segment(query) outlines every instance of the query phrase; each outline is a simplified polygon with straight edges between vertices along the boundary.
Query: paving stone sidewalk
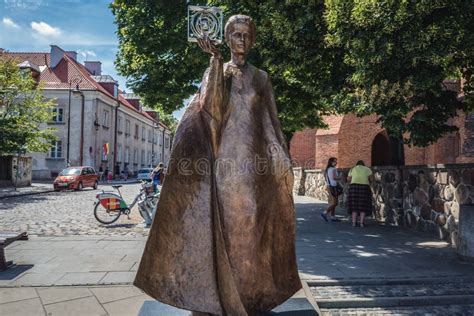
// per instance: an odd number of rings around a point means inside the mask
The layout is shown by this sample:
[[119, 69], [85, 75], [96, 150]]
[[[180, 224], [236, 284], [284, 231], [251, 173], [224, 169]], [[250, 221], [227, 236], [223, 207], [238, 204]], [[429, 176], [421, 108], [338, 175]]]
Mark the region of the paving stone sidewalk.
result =
[[435, 284], [431, 283], [425, 284], [421, 283], [416, 285], [412, 284], [402, 285], [370, 285], [348, 286], [335, 286], [311, 287], [311, 291], [317, 300], [320, 299], [340, 299], [357, 298], [398, 297], [433, 296], [458, 295], [474, 295], [474, 282], [464, 283], [456, 282], [448, 279]]
[[432, 316], [436, 315], [443, 316], [449, 316], [453, 315], [460, 316], [472, 316], [474, 313], [474, 304], [468, 304], [466, 305], [433, 306], [402, 307], [371, 308], [356, 308], [333, 310], [325, 309], [321, 309], [322, 316], [375, 316], [383, 315], [386, 316], [390, 315], [399, 316], [403, 315], [416, 316]]
[[127, 286], [112, 286], [106, 287], [102, 286], [80, 287], [37, 287], [15, 288], [6, 288], [0, 289], [0, 315], [17, 315], [21, 316], [40, 315], [56, 315], [60, 316], [67, 315], [137, 315], [144, 302], [153, 299], [135, 287], [129, 285]]
[[[82, 235], [97, 236], [146, 236], [148, 231], [143, 224], [144, 220], [139, 214], [137, 204], [130, 214], [130, 219], [125, 216], [121, 216], [118, 221], [110, 225], [102, 225], [94, 218], [93, 211], [97, 193], [103, 191], [115, 191], [109, 184], [101, 184], [98, 190], [87, 188], [81, 191], [65, 191], [25, 196], [19, 196], [0, 199], [0, 231], [27, 231], [30, 235], [49, 236], [63, 236], [67, 235], [74, 236]], [[120, 191], [126, 202], [131, 203], [140, 189], [140, 184], [136, 182], [129, 182], [121, 187]]]
[[16, 241], [6, 249], [7, 260], [13, 260], [17, 266], [0, 273], [0, 287], [31, 286], [80, 285], [119, 284], [131, 284], [136, 273], [146, 240], [144, 236], [129, 237], [97, 236], [85, 236], [43, 237], [31, 236], [29, 241]]
[[[56, 315], [86, 315], [136, 315], [136, 312], [126, 312], [128, 307], [140, 305], [147, 298], [139, 291], [131, 287], [146, 240], [146, 236], [117, 236], [98, 235], [94, 236], [33, 236], [27, 241], [18, 241], [6, 248], [7, 259], [16, 261], [17, 267], [0, 273], [1, 298], [18, 295], [2, 293], [20, 293], [20, 299], [12, 298], [8, 302], [0, 300], [0, 315], [36, 315], [35, 311], [39, 311], [39, 316], [50, 312], [57, 307]], [[386, 227], [371, 223], [365, 228], [353, 228], [345, 219], [340, 223], [325, 224], [319, 217], [319, 212], [327, 205], [312, 198], [295, 196], [297, 230], [296, 245], [298, 265], [302, 278], [311, 282], [341, 282], [345, 280], [374, 280], [402, 278], [411, 279], [422, 278], [429, 279], [456, 277], [474, 278], [474, 265], [459, 261], [453, 249], [445, 242], [434, 240], [432, 236], [425, 235], [401, 228]], [[98, 288], [121, 294], [122, 284], [132, 295], [125, 298], [101, 302], [96, 293]], [[76, 289], [80, 294], [70, 294], [72, 298], [54, 300], [43, 302], [42, 293], [48, 293], [44, 287], [52, 293], [73, 293]], [[135, 302], [135, 297], [141, 297], [142, 302]], [[354, 315], [359, 315], [357, 310], [353, 310]], [[37, 309], [40, 302], [43, 309]], [[398, 314], [403, 314], [402, 308]]]

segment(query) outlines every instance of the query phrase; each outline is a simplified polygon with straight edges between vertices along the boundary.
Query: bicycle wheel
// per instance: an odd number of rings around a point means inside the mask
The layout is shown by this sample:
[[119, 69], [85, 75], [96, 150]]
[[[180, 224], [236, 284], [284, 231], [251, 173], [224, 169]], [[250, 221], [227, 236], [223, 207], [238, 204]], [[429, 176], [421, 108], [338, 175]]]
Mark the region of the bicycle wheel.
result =
[[117, 221], [121, 214], [121, 210], [119, 209], [111, 210], [113, 209], [106, 209], [102, 204], [98, 202], [95, 207], [94, 210], [94, 215], [95, 217], [100, 223], [105, 224], [110, 224], [116, 221]]

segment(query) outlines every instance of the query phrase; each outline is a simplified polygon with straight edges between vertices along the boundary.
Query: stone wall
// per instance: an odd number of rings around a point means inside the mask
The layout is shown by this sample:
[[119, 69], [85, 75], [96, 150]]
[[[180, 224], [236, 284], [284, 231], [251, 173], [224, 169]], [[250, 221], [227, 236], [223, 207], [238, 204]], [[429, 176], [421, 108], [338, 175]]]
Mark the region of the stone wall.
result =
[[32, 161], [31, 157], [22, 157], [18, 158], [17, 156], [0, 156], [0, 187], [7, 187], [12, 186], [21, 187], [30, 186], [32, 182]]
[[[457, 245], [459, 213], [460, 205], [474, 203], [474, 164], [458, 164], [454, 165], [413, 166], [403, 167], [372, 167], [375, 180], [372, 184], [374, 207], [374, 215], [376, 220], [395, 226], [401, 225], [424, 231], [428, 231], [436, 234], [442, 239], [448, 240], [455, 246]], [[317, 170], [306, 170], [295, 173], [295, 183], [304, 183], [304, 189], [299, 185], [298, 191], [327, 202], [327, 193], [325, 185], [323, 169]], [[344, 188], [344, 193], [340, 198], [341, 206], [345, 208], [347, 197], [348, 186], [346, 180], [349, 169], [339, 170], [343, 176], [341, 183]]]

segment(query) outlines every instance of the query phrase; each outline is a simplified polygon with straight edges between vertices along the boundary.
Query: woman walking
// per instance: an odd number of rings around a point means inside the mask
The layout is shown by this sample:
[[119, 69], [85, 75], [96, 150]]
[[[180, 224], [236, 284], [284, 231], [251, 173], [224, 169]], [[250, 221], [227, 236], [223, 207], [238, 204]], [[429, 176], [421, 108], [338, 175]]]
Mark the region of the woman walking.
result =
[[372, 181], [372, 172], [370, 168], [366, 167], [363, 161], [359, 160], [356, 164], [350, 171], [348, 176], [348, 180], [352, 184], [350, 184], [348, 200], [348, 211], [351, 216], [352, 214], [352, 226], [355, 227], [356, 225], [357, 216], [360, 215], [360, 227], [364, 227], [364, 222], [365, 216], [369, 216], [372, 211], [372, 193], [370, 185], [370, 181]]
[[[339, 197], [342, 193], [342, 187], [336, 182], [342, 178], [337, 174], [336, 164], [337, 166], [337, 158], [331, 157], [328, 162], [325, 172], [326, 188], [328, 192], [328, 199], [329, 205], [327, 209], [321, 214], [322, 219], [327, 222], [331, 221], [336, 222], [341, 221], [335, 217], [335, 210], [338, 204]], [[331, 217], [328, 220], [328, 214]]]
[[152, 178], [154, 190], [154, 192], [157, 192], [158, 188], [158, 184], [159, 186], [161, 183], [161, 179], [163, 172], [164, 167], [163, 163], [160, 162], [155, 168], [152, 172], [151, 176]]

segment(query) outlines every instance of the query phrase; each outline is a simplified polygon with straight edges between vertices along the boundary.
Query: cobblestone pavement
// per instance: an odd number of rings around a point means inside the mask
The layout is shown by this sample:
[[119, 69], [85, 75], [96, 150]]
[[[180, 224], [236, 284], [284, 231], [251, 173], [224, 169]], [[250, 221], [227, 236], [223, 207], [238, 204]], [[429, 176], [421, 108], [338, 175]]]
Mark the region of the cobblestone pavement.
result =
[[[117, 222], [110, 225], [101, 225], [94, 217], [93, 212], [95, 197], [100, 190], [113, 190], [109, 185], [101, 185], [98, 190], [87, 188], [82, 191], [67, 191], [47, 193], [36, 195], [0, 199], [0, 231], [17, 231], [21, 230], [28, 231], [29, 235], [52, 236], [75, 235], [106, 235], [115, 236], [119, 235], [133, 236], [137, 235], [146, 236], [149, 229], [144, 228], [143, 221], [135, 205], [130, 215], [131, 219], [127, 219], [127, 216], [122, 215]], [[131, 203], [139, 190], [139, 183], [126, 184], [120, 189], [127, 203]]]
[[445, 316], [449, 315], [466, 316], [470, 316], [474, 315], [474, 304], [468, 304], [464, 305], [433, 306], [402, 307], [372, 308], [342, 309], [335, 310], [321, 309], [322, 316], [360, 316], [397, 315], [423, 316], [430, 315], [441, 315]]
[[390, 285], [371, 285], [349, 286], [335, 286], [313, 287], [310, 288], [312, 293], [316, 300], [321, 299], [337, 299], [360, 298], [393, 297], [435, 296], [450, 295], [474, 295], [474, 283], [465, 283], [461, 284], [456, 282], [446, 282], [448, 283], [426, 284]]

